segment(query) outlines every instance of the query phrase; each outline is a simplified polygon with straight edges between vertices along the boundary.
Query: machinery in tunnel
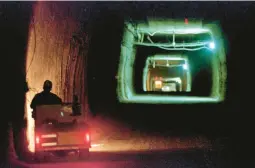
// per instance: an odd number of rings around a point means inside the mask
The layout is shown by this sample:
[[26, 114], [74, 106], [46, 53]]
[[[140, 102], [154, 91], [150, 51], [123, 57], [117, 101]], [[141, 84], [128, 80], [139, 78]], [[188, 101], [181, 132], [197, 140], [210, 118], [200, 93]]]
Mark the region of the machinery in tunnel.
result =
[[[223, 36], [218, 24], [202, 22], [201, 20], [171, 20], [149, 19], [145, 22], [126, 22], [122, 41], [120, 59], [118, 73], [119, 78], [117, 92], [119, 101], [123, 103], [143, 103], [156, 104], [161, 103], [165, 104], [174, 103], [215, 103], [224, 101], [226, 77], [227, 76], [226, 69], [224, 43]], [[164, 83], [172, 83], [165, 87], [163, 93], [172, 86], [177, 86], [179, 80], [181, 91], [186, 94], [172, 94], [175, 92], [169, 91], [165, 94], [161, 94], [151, 93], [155, 88], [149, 81], [154, 77], [154, 83], [161, 85]], [[186, 57], [181, 61], [172, 60], [177, 55], [179, 58]], [[168, 75], [163, 75], [163, 71], [167, 72]], [[176, 88], [171, 90], [179, 90]], [[159, 78], [162, 82], [158, 81]], [[156, 74], [154, 71], [158, 71]]]
[[35, 149], [34, 156], [35, 160], [39, 161], [43, 161], [51, 156], [64, 156], [68, 155], [72, 152], [77, 154], [81, 158], [86, 159], [89, 155], [89, 150], [91, 146], [91, 136], [89, 130], [89, 128], [84, 119], [84, 114], [81, 113], [81, 108], [76, 108], [80, 106], [79, 104], [71, 103], [67, 103], [60, 105], [45, 105], [36, 107], [35, 126]]

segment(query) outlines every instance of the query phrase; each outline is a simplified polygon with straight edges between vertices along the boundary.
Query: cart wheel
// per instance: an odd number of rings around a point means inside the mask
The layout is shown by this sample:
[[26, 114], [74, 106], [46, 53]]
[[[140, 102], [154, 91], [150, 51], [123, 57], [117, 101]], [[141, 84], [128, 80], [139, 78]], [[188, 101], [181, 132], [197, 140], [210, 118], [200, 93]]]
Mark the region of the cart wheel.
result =
[[90, 149], [81, 149], [83, 150], [79, 150], [79, 158], [82, 159], [88, 159], [90, 155], [89, 150]]

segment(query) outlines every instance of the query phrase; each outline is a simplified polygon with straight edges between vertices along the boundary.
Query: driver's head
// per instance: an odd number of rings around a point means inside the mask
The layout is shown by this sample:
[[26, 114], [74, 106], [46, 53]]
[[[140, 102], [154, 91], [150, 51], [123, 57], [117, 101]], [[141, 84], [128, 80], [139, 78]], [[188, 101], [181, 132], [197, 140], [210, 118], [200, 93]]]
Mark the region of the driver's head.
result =
[[46, 80], [44, 83], [43, 88], [44, 91], [49, 92], [51, 91], [52, 87], [52, 82], [50, 80]]

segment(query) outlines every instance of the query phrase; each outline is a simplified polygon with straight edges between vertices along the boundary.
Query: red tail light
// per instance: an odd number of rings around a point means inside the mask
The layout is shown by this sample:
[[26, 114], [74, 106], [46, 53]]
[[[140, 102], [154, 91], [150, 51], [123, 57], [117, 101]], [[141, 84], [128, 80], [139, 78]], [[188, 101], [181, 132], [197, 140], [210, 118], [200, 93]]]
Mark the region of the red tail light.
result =
[[90, 135], [91, 134], [87, 133], [85, 135], [85, 140], [86, 142], [90, 142]]
[[40, 144], [40, 137], [38, 136], [36, 136], [35, 140], [36, 144]]

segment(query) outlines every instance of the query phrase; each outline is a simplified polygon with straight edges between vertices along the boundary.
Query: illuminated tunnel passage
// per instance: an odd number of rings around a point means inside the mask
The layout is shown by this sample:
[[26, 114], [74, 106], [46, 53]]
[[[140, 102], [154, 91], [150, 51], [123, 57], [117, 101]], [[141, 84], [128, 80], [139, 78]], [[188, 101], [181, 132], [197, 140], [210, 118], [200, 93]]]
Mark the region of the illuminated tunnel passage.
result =
[[[158, 48], [148, 47], [142, 47], [138, 46], [137, 49], [136, 57], [134, 65], [134, 84], [135, 92], [139, 94], [144, 94], [148, 93], [152, 95], [154, 94], [167, 95], [198, 96], [210, 96], [212, 88], [212, 60], [214, 56], [212, 52], [207, 50], [192, 51], [178, 52], [180, 53], [166, 51]], [[189, 82], [185, 77], [185, 71], [189, 70], [191, 78], [190, 83], [191, 87], [189, 91], [182, 86], [182, 91], [181, 88], [177, 89], [177, 92], [166, 92], [150, 90], [143, 90], [144, 80], [143, 82], [144, 74], [143, 70], [146, 65], [146, 61], [150, 55], [165, 55], [166, 58], [169, 57], [169, 59], [177, 55], [183, 55], [187, 57], [187, 65], [184, 63], [182, 64], [188, 67], [178, 66], [173, 68], [165, 67], [161, 67], [157, 68], [157, 64], [155, 67], [151, 67], [146, 74], [150, 73], [150, 78], [164, 79], [168, 77], [176, 78], [180, 77], [181, 81], [184, 85]], [[184, 60], [178, 61], [180, 62]]]
[[[208, 102], [213, 103], [220, 102], [225, 99], [225, 86], [226, 78], [225, 53], [222, 34], [220, 29], [217, 24], [205, 24], [199, 21], [186, 24], [181, 21], [173, 20], [166, 21], [154, 20], [152, 19], [145, 23], [141, 22], [134, 26], [130, 23], [126, 23], [125, 32], [123, 36], [118, 73], [118, 84], [117, 91], [119, 101], [123, 103], [169, 104], [182, 103], [204, 103]], [[156, 68], [159, 71], [157, 76]]]

